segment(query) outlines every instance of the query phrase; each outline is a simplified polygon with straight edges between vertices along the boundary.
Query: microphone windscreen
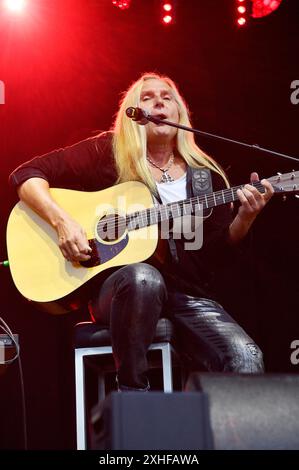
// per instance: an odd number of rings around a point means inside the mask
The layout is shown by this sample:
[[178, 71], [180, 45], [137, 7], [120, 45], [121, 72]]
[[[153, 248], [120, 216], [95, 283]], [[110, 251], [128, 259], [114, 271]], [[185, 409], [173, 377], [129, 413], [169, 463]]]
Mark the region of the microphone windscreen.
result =
[[132, 107], [128, 107], [126, 110], [126, 115], [130, 118], [134, 118], [136, 113], [136, 108]]
[[126, 110], [126, 115], [130, 118], [137, 122], [140, 125], [144, 125], [148, 123], [147, 113], [140, 108], [136, 107], [128, 107]]

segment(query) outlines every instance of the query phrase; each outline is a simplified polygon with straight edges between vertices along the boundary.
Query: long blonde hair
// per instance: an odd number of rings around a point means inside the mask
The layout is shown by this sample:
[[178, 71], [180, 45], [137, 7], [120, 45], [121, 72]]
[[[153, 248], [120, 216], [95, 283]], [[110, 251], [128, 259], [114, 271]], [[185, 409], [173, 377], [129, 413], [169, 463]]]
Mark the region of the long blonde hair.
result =
[[[147, 138], [145, 128], [126, 116], [125, 110], [129, 107], [138, 107], [140, 104], [140, 95], [143, 84], [146, 80], [155, 79], [165, 82], [172, 90], [173, 95], [178, 107], [179, 117], [179, 124], [187, 126], [191, 126], [188, 108], [184, 100], [180, 94], [175, 84], [169, 77], [160, 75], [156, 73], [145, 73], [138, 80], [133, 83], [123, 95], [113, 128], [113, 151], [118, 173], [118, 183], [133, 180], [143, 181], [150, 189], [153, 193], [157, 192], [155, 181], [151, 173], [147, 164]], [[195, 142], [193, 133], [178, 129], [176, 140], [176, 148], [180, 155], [190, 167], [206, 167], [220, 174], [223, 178], [227, 186], [230, 186], [224, 172], [218, 164], [198, 147]]]

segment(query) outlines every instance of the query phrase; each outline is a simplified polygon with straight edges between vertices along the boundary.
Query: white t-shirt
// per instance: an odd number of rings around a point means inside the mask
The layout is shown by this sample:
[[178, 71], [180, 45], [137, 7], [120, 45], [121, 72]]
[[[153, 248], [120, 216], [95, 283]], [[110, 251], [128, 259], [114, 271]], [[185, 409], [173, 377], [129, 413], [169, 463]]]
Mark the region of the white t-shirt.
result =
[[[195, 215], [185, 215], [182, 217], [173, 218], [173, 226], [171, 230], [173, 238], [181, 238], [182, 234], [183, 234], [185, 238], [190, 240], [195, 237], [195, 231], [198, 233], [196, 238], [200, 238], [199, 243], [196, 243], [196, 250], [202, 246], [202, 213]], [[162, 183], [156, 183], [157, 188], [162, 202], [164, 204], [171, 203], [187, 199], [187, 173], [185, 173], [180, 178], [172, 182]], [[161, 226], [161, 232], [165, 234], [169, 233], [169, 224], [163, 222], [164, 226]]]
[[180, 178], [172, 182], [164, 183], [156, 183], [157, 188], [161, 199], [164, 204], [172, 202], [175, 202], [179, 200], [183, 200], [187, 198], [187, 191], [186, 187], [187, 173], [184, 173]]

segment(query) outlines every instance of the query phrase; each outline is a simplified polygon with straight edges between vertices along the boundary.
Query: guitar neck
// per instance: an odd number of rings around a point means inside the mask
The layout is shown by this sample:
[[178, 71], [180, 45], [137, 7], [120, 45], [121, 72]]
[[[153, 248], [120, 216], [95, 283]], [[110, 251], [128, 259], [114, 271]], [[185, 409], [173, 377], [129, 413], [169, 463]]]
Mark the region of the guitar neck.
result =
[[[199, 196], [171, 203], [163, 204], [127, 215], [126, 219], [126, 223], [128, 230], [134, 230], [155, 224], [187, 215], [191, 215], [197, 213], [201, 210], [206, 209], [210, 209], [220, 205], [227, 204], [235, 201], [238, 199], [237, 192], [238, 189], [242, 189], [245, 185], [240, 185], [238, 186], [229, 188]], [[259, 192], [264, 193], [266, 188], [258, 181], [251, 184], [258, 189]]]

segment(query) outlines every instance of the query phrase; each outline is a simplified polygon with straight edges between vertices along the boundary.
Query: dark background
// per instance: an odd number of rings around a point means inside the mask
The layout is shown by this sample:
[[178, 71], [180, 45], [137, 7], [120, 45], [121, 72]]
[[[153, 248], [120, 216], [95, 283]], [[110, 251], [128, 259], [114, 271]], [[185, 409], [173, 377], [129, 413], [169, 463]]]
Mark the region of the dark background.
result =
[[[278, 10], [265, 18], [254, 20], [243, 30], [235, 26], [235, 0], [178, 0], [175, 25], [166, 28], [159, 21], [159, 2], [152, 0], [133, 0], [130, 9], [123, 12], [113, 7], [110, 0], [31, 0], [26, 14], [15, 19], [0, 7], [0, 79], [6, 83], [6, 104], [0, 106], [0, 196], [1, 206], [0, 259], [7, 258], [5, 234], [8, 215], [17, 199], [7, 183], [8, 175], [18, 164], [31, 157], [75, 142], [111, 125], [122, 91], [144, 71], [156, 71], [167, 74], [175, 80], [191, 108], [194, 126], [203, 130], [267, 147], [299, 157], [298, 144], [299, 105], [290, 103], [291, 82], [299, 78], [298, 62], [299, 42], [299, 1], [284, 0]], [[298, 373], [299, 367], [290, 363], [290, 342], [299, 338], [298, 323], [298, 240], [299, 200], [291, 195], [284, 203], [281, 197], [273, 199], [255, 222], [249, 254], [235, 268], [223, 273], [223, 303], [260, 345], [264, 352], [267, 372]], [[75, 447], [74, 392], [72, 354], [72, 326], [82, 316], [82, 312], [56, 317], [39, 311], [22, 299], [13, 284], [9, 269], [0, 270], [1, 302], [0, 315], [20, 337], [28, 423], [28, 445], [30, 449], [66, 449]], [[268, 155], [242, 149], [233, 145], [200, 139], [198, 143], [226, 169], [232, 185], [247, 182], [251, 171], [258, 171], [261, 178], [298, 168], [298, 164]], [[16, 362], [0, 375], [0, 448], [23, 448], [20, 381]]]

